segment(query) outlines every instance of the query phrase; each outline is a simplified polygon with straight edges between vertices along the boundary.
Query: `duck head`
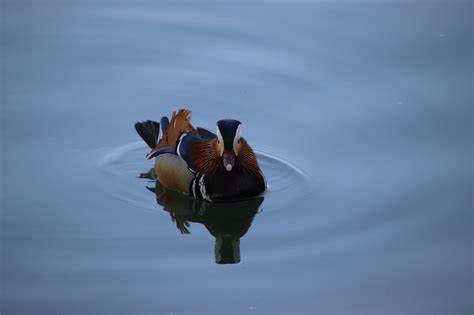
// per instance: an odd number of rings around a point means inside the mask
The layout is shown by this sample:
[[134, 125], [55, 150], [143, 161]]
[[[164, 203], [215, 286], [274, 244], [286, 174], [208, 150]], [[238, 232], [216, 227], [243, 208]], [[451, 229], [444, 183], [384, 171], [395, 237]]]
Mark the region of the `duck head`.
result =
[[224, 167], [228, 172], [232, 171], [235, 164], [235, 161], [240, 152], [241, 148], [240, 131], [241, 122], [236, 120], [226, 119], [224, 120], [219, 120], [217, 123], [217, 136], [216, 149], [217, 153], [222, 159]]

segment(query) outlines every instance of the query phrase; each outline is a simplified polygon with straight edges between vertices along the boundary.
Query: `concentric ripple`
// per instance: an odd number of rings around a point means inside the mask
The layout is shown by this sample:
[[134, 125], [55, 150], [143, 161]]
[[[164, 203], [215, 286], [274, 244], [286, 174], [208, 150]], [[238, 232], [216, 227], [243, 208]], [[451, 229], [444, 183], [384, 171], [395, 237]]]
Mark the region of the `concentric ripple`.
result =
[[[154, 201], [154, 197], [146, 188], [146, 186], [151, 186], [151, 182], [137, 177], [141, 173], [147, 172], [153, 165], [151, 162], [145, 160], [145, 156], [146, 148], [142, 142], [134, 142], [125, 145], [110, 149], [102, 157], [98, 166], [102, 173], [109, 177], [117, 177], [110, 187], [110, 180], [107, 189], [107, 193], [111, 193], [115, 197], [135, 206], [139, 208], [156, 209], [156, 204]], [[281, 208], [288, 203], [292, 202], [307, 195], [310, 187], [308, 177], [301, 169], [289, 162], [265, 152], [256, 151], [257, 158], [267, 182], [268, 189], [265, 193], [265, 211]]]

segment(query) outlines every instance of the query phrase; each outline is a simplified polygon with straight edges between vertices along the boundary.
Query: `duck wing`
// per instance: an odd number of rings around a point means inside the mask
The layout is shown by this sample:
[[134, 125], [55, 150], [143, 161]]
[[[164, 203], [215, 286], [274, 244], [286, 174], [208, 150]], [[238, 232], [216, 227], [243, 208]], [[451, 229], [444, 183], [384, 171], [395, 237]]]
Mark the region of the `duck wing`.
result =
[[179, 138], [178, 143], [176, 149], [176, 154], [186, 161], [188, 168], [194, 172], [195, 168], [193, 164], [191, 153], [194, 145], [206, 141], [199, 134], [193, 133], [185, 133]]
[[189, 169], [194, 172], [195, 168], [193, 164], [191, 154], [193, 146], [197, 143], [205, 142], [206, 140], [202, 138], [199, 134], [193, 133], [184, 133], [178, 138], [177, 144], [175, 148], [169, 147], [162, 147], [156, 150], [152, 150], [152, 152], [146, 157], [149, 159], [165, 154], [171, 154], [176, 155], [182, 158], [186, 163]]

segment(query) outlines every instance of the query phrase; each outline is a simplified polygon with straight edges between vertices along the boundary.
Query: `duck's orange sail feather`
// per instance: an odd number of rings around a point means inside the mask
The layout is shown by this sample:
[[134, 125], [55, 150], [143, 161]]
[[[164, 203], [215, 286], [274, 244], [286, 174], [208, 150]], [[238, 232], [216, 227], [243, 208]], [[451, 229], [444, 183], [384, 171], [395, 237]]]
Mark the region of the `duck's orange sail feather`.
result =
[[191, 111], [187, 109], [181, 109], [177, 112], [173, 112], [172, 117], [167, 128], [155, 148], [147, 155], [147, 159], [151, 159], [154, 153], [159, 150], [163, 148], [168, 147], [175, 148], [177, 144], [179, 138], [182, 133], [189, 132], [193, 132], [197, 133], [197, 130], [192, 126], [191, 121]]

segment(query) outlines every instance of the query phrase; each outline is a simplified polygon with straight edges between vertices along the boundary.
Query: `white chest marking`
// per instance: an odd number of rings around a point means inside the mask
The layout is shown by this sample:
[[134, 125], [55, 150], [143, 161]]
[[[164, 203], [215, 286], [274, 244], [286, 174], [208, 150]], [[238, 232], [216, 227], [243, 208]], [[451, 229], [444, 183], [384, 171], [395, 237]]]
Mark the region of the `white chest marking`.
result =
[[209, 196], [208, 194], [207, 196], [204, 180], [205, 175], [202, 175], [199, 181], [200, 193], [201, 191], [202, 198], [210, 202], [212, 202], [212, 201]]

